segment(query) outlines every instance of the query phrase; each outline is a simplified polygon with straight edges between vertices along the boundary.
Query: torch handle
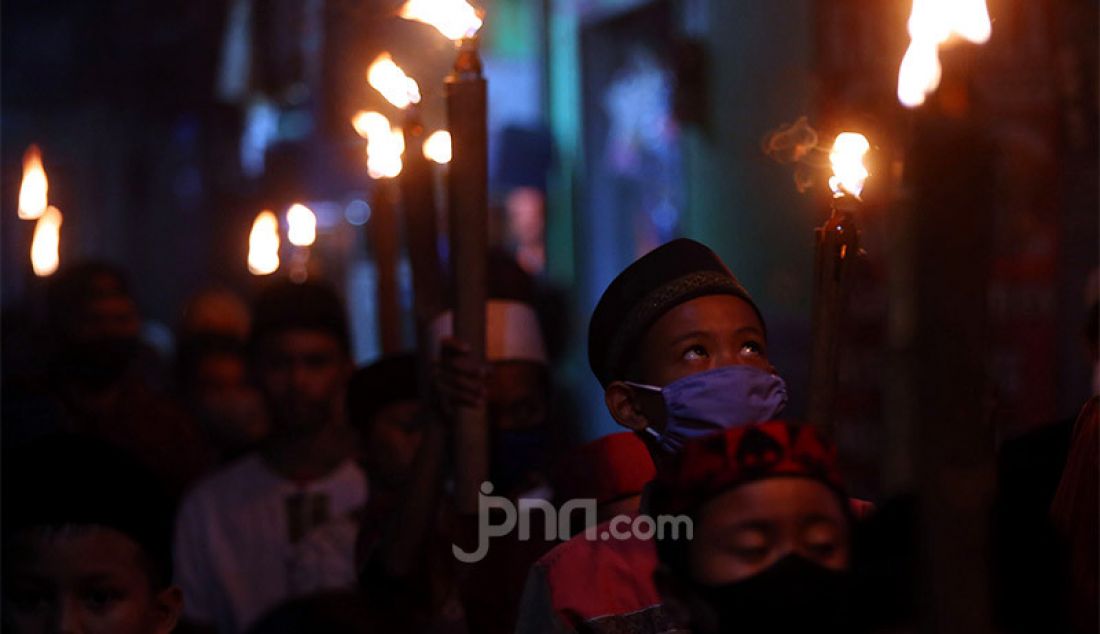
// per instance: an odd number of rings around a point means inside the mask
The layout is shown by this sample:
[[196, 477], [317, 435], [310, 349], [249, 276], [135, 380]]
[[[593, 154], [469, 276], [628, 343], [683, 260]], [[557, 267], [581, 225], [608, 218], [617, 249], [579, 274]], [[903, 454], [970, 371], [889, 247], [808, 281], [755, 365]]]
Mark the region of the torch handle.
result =
[[433, 175], [428, 161], [419, 150], [424, 140], [424, 130], [417, 116], [410, 114], [404, 127], [405, 144], [406, 148], [404, 169], [399, 177], [404, 218], [405, 233], [411, 267], [414, 292], [414, 309], [418, 334], [418, 341], [425, 363], [430, 362], [434, 352], [425, 347], [431, 344], [425, 330], [431, 322], [443, 309], [441, 272], [438, 248], [438, 230], [436, 216]]
[[816, 230], [812, 327], [812, 344], [810, 394], [808, 413], [809, 421], [830, 433], [835, 431], [835, 401], [841, 333], [845, 307], [851, 284], [852, 271], [860, 252], [860, 232], [853, 213], [845, 211], [834, 210], [825, 224]]
[[389, 355], [398, 352], [401, 346], [401, 319], [396, 274], [396, 267], [398, 256], [398, 230], [395, 215], [392, 186], [388, 179], [375, 180], [374, 201], [368, 235], [374, 257], [377, 275], [377, 302], [380, 342], [383, 354]]
[[[486, 335], [488, 212], [487, 83], [483, 77], [455, 73], [446, 82], [448, 124], [452, 138], [452, 157], [449, 174], [449, 220], [451, 265], [453, 277], [454, 335], [468, 346], [475, 360], [485, 361]], [[481, 483], [488, 479], [488, 425], [485, 407], [460, 408], [456, 415], [455, 444], [456, 504], [460, 513], [476, 513]]]

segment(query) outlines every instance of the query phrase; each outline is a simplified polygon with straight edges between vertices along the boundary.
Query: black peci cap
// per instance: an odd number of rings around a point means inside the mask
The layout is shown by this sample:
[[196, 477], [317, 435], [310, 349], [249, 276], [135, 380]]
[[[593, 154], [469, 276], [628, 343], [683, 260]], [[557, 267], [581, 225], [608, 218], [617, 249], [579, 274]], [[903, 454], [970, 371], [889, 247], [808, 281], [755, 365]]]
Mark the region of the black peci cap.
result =
[[751, 305], [764, 324], [763, 318], [749, 294], [716, 254], [703, 244], [689, 239], [677, 239], [660, 246], [631, 264], [613, 280], [601, 297], [593, 313], [589, 326], [588, 351], [590, 367], [603, 387], [621, 378], [632, 358], [632, 352], [650, 326], [665, 313], [684, 302], [707, 295], [731, 295], [741, 298]]

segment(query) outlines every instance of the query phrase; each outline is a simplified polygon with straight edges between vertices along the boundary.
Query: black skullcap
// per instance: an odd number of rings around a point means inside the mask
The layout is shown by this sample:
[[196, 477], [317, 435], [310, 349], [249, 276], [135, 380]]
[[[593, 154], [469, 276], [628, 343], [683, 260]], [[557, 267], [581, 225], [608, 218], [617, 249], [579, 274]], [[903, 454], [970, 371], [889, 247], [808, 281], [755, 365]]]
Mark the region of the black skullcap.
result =
[[253, 348], [266, 337], [289, 330], [312, 330], [327, 333], [338, 341], [345, 352], [350, 352], [350, 335], [344, 303], [334, 289], [325, 284], [311, 281], [296, 283], [286, 280], [280, 280], [273, 283], [262, 292], [254, 305], [252, 340]]
[[590, 322], [588, 351], [590, 367], [603, 387], [622, 377], [633, 357], [634, 350], [649, 327], [661, 316], [678, 305], [701, 296], [727, 294], [741, 298], [750, 304], [764, 324], [763, 318], [749, 294], [716, 254], [703, 244], [687, 239], [677, 239], [660, 246], [631, 264], [612, 281], [597, 304]]
[[5, 459], [3, 469], [3, 500], [4, 506], [3, 539], [6, 549], [13, 546], [12, 540], [27, 529], [96, 526], [114, 529], [132, 539], [139, 547], [147, 565], [151, 582], [157, 587], [167, 587], [172, 577], [171, 541], [173, 508], [171, 500], [153, 475], [130, 455], [93, 438], [65, 435], [44, 437]]
[[355, 427], [361, 428], [367, 425], [378, 411], [390, 404], [402, 401], [417, 400], [420, 396], [417, 356], [411, 353], [386, 357], [368, 366], [356, 370], [350, 380], [347, 392], [347, 410], [350, 423]]

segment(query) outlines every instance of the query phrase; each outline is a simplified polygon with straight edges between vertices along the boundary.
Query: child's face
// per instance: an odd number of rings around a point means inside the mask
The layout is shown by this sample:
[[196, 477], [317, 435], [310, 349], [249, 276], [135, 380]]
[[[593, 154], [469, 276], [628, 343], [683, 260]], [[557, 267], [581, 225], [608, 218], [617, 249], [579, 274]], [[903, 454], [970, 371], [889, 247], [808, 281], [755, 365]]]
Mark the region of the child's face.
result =
[[690, 547], [690, 564], [694, 582], [714, 586], [743, 580], [765, 570], [787, 555], [796, 554], [831, 570], [846, 570], [849, 562], [849, 528], [839, 498], [828, 487], [812, 479], [792, 477], [767, 479], [746, 484], [721, 494], [704, 504], [694, 525], [694, 538]]
[[164, 634], [173, 631], [182, 607], [182, 598], [178, 587], [155, 590], [142, 560], [141, 550], [133, 540], [117, 530], [94, 526], [75, 526], [56, 529], [36, 529], [19, 536], [7, 554], [4, 594], [4, 618], [11, 631], [18, 634], [55, 632], [125, 634]]
[[419, 422], [424, 408], [420, 402], [415, 400], [405, 400], [388, 404], [377, 411], [369, 425], [364, 440], [365, 460], [372, 482], [376, 479], [385, 484], [392, 486], [404, 485], [412, 473], [416, 455], [419, 449], [423, 435], [423, 427]]

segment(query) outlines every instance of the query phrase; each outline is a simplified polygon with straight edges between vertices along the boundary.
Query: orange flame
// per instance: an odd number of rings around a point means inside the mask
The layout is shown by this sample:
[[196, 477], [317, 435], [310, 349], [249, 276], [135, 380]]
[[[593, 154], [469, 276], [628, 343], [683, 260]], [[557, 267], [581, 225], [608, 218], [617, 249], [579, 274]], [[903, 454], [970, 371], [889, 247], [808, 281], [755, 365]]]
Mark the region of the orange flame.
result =
[[358, 134], [363, 138], [369, 140], [372, 134], [376, 135], [381, 133], [379, 131], [388, 131], [390, 128], [390, 124], [387, 118], [383, 115], [377, 112], [369, 111], [359, 111], [352, 117], [352, 125]]
[[265, 210], [258, 214], [253, 223], [249, 237], [248, 268], [253, 275], [268, 275], [277, 271], [280, 265], [279, 252], [280, 243], [278, 218], [271, 210]]
[[380, 93], [388, 101], [395, 106], [403, 109], [414, 103], [419, 103], [421, 98], [417, 82], [406, 74], [393, 60], [389, 53], [381, 53], [370, 66], [367, 73], [368, 83]]
[[407, 0], [399, 12], [400, 17], [424, 23], [434, 27], [448, 39], [457, 40], [473, 37], [482, 26], [483, 21], [474, 7], [463, 0]]
[[48, 206], [37, 220], [33, 236], [30, 254], [33, 272], [36, 276], [43, 277], [48, 276], [57, 271], [59, 264], [60, 229], [63, 221], [62, 214], [56, 207]]
[[908, 24], [911, 41], [899, 68], [897, 95], [899, 100], [904, 106], [912, 108], [923, 104], [927, 96], [936, 90], [941, 80], [942, 70], [939, 58], [939, 48], [955, 36], [976, 44], [985, 44], [991, 35], [991, 24], [985, 0], [914, 0]]
[[859, 198], [869, 173], [863, 162], [864, 157], [870, 149], [869, 142], [863, 134], [850, 132], [842, 132], [836, 138], [829, 156], [834, 174], [830, 179], [829, 184], [836, 198], [847, 194]]
[[423, 152], [425, 157], [434, 162], [441, 164], [446, 164], [450, 162], [452, 158], [451, 134], [446, 130], [438, 130], [430, 135], [425, 141], [423, 145]]
[[288, 241], [293, 245], [301, 247], [311, 246], [316, 241], [316, 216], [312, 210], [304, 205], [295, 202], [286, 212], [287, 230]]
[[405, 150], [404, 137], [400, 128], [391, 127], [389, 120], [378, 112], [359, 111], [352, 119], [352, 125], [361, 136], [367, 139], [367, 151], [368, 173], [373, 179], [396, 177], [402, 170], [402, 154]]
[[48, 182], [41, 158], [41, 153], [37, 145], [32, 144], [26, 150], [23, 161], [23, 176], [19, 194], [18, 209], [18, 218], [32, 220], [40, 218], [47, 211], [48, 201]]

